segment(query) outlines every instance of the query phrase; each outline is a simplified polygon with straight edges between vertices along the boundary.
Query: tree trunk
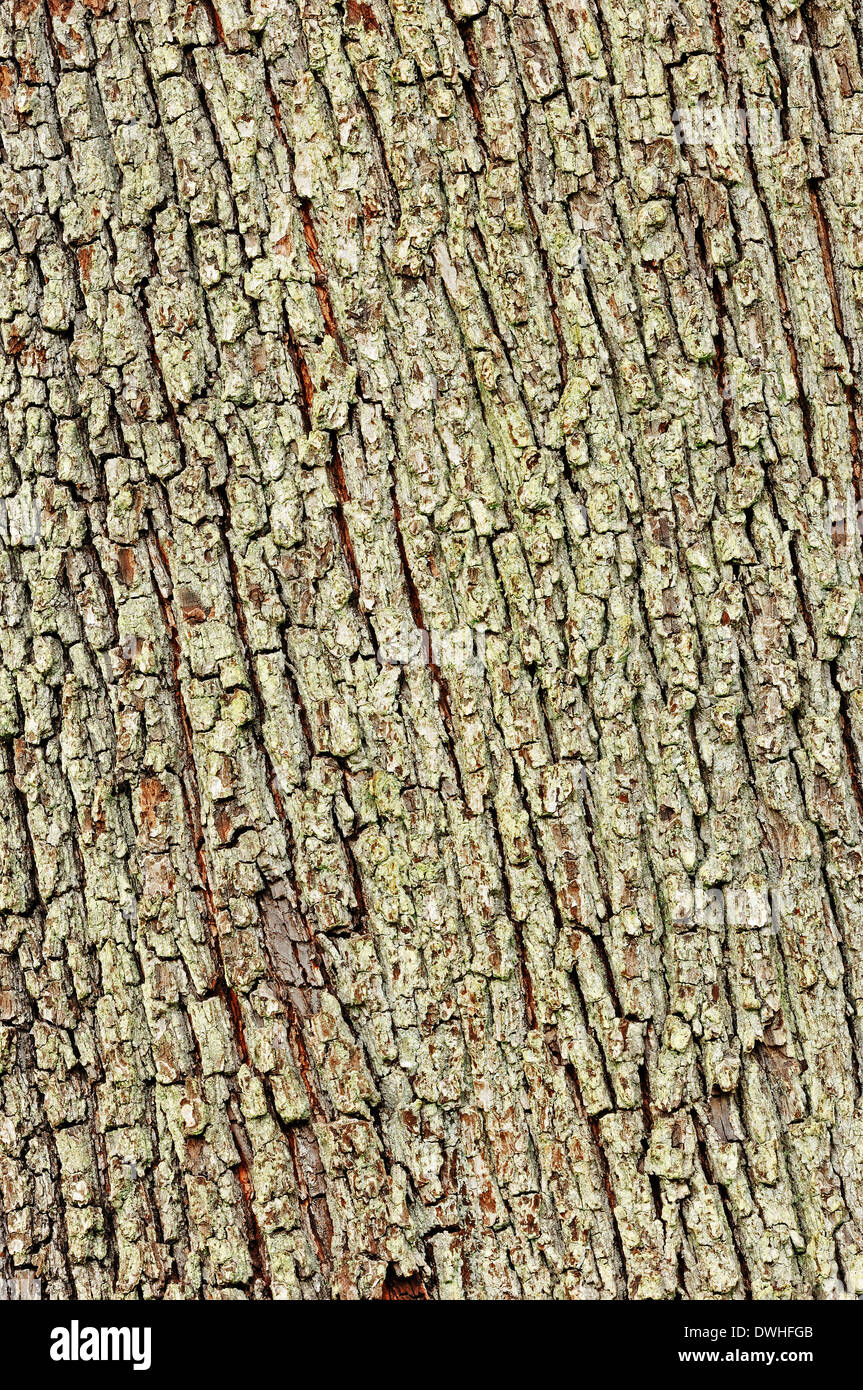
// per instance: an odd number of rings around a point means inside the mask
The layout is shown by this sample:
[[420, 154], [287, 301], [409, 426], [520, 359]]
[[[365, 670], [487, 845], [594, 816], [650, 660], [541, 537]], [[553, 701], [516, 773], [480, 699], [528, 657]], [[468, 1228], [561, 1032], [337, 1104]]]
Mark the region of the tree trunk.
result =
[[3, 604], [0, 628], [0, 1277], [37, 1280], [45, 1298], [842, 1299], [863, 1291], [863, 790], [863, 624], [859, 525], [863, 278], [861, 27], [850, 1], [581, 0], [0, 0], [0, 557]]

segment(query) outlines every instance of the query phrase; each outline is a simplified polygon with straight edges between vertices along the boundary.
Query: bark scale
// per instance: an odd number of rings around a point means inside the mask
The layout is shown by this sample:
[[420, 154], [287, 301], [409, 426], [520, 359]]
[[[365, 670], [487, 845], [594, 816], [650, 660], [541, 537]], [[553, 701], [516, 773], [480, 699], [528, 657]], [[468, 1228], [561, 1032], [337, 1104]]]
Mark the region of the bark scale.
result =
[[848, 0], [496, 0], [0, 0], [0, 1194], [0, 1277], [34, 1275], [54, 1298], [849, 1298], [863, 1290], [863, 792], [860, 401], [863, 246], [861, 15]]

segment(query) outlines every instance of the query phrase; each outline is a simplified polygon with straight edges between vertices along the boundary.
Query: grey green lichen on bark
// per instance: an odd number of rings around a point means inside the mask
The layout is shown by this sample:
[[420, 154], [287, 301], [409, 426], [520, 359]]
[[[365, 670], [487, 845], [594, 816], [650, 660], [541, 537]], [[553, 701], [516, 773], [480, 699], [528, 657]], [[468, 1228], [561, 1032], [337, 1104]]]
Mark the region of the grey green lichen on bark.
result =
[[[834, 1298], [863, 1292], [863, 841], [860, 551], [863, 216], [861, 17], [849, 2], [681, 0], [0, 0], [0, 805], [0, 1275], [34, 1272], [51, 1298]], [[703, 111], [745, 115], [697, 128]]]

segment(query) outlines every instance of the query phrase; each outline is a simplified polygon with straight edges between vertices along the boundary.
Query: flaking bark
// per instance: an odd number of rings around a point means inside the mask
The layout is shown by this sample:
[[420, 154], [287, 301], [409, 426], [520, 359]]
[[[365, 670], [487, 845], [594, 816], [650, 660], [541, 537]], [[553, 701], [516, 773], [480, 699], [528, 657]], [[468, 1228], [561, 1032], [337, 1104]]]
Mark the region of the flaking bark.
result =
[[0, 0], [0, 1278], [35, 1276], [49, 1298], [841, 1299], [863, 1293], [863, 788], [860, 397], [863, 296], [863, 89], [860, 10], [846, 0], [343, 0]]

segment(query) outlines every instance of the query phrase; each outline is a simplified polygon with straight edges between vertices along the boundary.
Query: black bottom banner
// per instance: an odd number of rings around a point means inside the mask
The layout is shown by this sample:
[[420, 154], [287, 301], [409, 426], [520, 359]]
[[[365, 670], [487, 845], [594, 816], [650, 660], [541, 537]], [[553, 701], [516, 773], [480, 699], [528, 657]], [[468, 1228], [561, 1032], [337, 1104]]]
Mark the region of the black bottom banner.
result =
[[706, 1373], [757, 1372], [766, 1386], [802, 1374], [822, 1378], [852, 1369], [859, 1358], [863, 1327], [856, 1300], [796, 1303], [594, 1302], [419, 1305], [398, 1309], [370, 1303], [276, 1303], [239, 1301], [74, 1303], [41, 1301], [14, 1288], [0, 1304], [0, 1384], [12, 1385], [12, 1375], [30, 1372], [48, 1385], [148, 1377], [197, 1387], [211, 1377], [249, 1387], [266, 1378], [314, 1373], [327, 1377], [364, 1377], [444, 1387], [504, 1373], [513, 1378], [531, 1367], [537, 1376], [561, 1373], [578, 1385], [605, 1384], [610, 1377], [640, 1377], [654, 1373], [696, 1386]]

